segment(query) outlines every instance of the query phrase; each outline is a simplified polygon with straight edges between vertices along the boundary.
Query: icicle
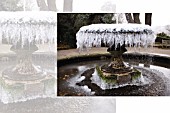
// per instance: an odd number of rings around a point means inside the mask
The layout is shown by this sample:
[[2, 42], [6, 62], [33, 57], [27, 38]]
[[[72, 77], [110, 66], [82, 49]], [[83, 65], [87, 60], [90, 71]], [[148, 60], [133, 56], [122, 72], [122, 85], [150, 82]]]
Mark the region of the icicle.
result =
[[130, 47], [134, 46], [136, 47], [140, 47], [141, 45], [145, 47], [149, 47], [148, 46], [153, 44], [156, 38], [150, 26], [146, 25], [138, 24], [91, 24], [93, 25], [84, 26], [80, 28], [76, 35], [77, 43], [77, 49], [78, 47], [81, 51], [84, 48], [99, 47], [101, 46], [101, 42], [103, 42], [108, 46], [110, 46], [114, 44], [115, 42], [115, 48], [116, 48], [118, 44], [123, 45], [124, 43], [129, 45]]
[[14, 45], [21, 40], [22, 40], [21, 45], [22, 43], [22, 47], [27, 41], [30, 43], [33, 41], [35, 41], [37, 43], [52, 43], [52, 40], [54, 44], [54, 39], [58, 36], [55, 34], [56, 30], [56, 21], [57, 23], [56, 17], [56, 13], [54, 12], [47, 12], [43, 11], [37, 12], [30, 11], [32, 12], [26, 11], [28, 12], [0, 12], [0, 27], [1, 25], [0, 32], [0, 43], [2, 43], [2, 39], [6, 39], [9, 44], [14, 44]]

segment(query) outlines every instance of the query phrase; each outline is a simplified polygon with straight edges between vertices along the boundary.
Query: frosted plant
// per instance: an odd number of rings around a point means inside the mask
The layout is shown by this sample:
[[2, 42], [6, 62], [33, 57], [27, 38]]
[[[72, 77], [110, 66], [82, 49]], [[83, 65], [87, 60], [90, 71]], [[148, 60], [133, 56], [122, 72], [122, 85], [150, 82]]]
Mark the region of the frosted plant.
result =
[[128, 23], [126, 19], [126, 17], [124, 13], [115, 13], [112, 19], [112, 20], [117, 21], [119, 21], [116, 23]]

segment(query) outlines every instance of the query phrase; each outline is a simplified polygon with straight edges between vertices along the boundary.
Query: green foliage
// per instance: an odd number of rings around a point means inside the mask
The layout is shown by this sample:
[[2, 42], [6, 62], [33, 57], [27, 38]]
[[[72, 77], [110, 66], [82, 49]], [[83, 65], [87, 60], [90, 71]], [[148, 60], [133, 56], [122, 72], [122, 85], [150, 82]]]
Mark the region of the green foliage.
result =
[[96, 71], [97, 69], [98, 74], [102, 80], [106, 82], [107, 83], [116, 84], [117, 82], [117, 76], [113, 75], [108, 77], [104, 76], [102, 72], [99, 67], [100, 66], [96, 66]]
[[169, 37], [166, 33], [162, 32], [162, 33], [157, 34], [157, 37], [165, 39], [170, 39], [170, 35]]
[[114, 14], [106, 14], [102, 17], [101, 17], [104, 23], [111, 24], [111, 23], [115, 23], [117, 22], [112, 20]]
[[59, 45], [68, 44], [70, 48], [76, 48], [76, 34], [80, 28], [81, 27], [87, 25], [101, 23], [114, 23], [116, 22], [112, 20], [113, 14], [95, 13], [91, 13], [77, 14], [71, 13], [73, 14], [67, 13], [59, 13], [57, 16], [58, 24], [57, 22], [58, 27], [58, 31], [57, 31], [58, 36], [57, 36], [58, 38], [57, 43], [59, 47]]
[[57, 34], [58, 34], [57, 39], [57, 43], [58, 45], [62, 45], [64, 44], [68, 45], [72, 48], [75, 47], [76, 38], [74, 37], [76, 36], [75, 33], [74, 23], [76, 22], [74, 22], [76, 18], [75, 19], [76, 15], [77, 14], [65, 14], [61, 13], [63, 14], [58, 14], [57, 19], [58, 24], [57, 22], [58, 29]]
[[76, 18], [75, 21], [74, 26], [77, 32], [79, 29], [79, 28], [88, 24], [88, 21], [90, 14], [77, 14], [75, 18]]
[[134, 69], [135, 73], [136, 74], [132, 75], [132, 80], [135, 80], [141, 76], [141, 72], [136, 69]]

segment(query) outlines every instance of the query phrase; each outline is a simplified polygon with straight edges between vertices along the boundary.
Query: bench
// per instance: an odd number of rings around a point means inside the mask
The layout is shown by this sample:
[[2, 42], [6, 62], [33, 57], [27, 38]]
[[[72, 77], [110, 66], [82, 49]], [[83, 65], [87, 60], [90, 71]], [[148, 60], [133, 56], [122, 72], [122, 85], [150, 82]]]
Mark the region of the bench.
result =
[[166, 48], [170, 46], [170, 40], [162, 40], [162, 49], [165, 45]]

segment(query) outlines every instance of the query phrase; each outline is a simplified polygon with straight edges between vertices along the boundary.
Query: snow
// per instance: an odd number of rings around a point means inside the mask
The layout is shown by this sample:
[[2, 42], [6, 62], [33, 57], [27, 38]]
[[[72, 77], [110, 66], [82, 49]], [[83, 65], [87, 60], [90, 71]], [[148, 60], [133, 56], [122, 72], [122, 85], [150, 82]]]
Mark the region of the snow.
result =
[[57, 27], [56, 26], [57, 19], [56, 21], [56, 13], [54, 12], [46, 11], [48, 12], [42, 11], [25, 11], [27, 12], [22, 11], [20, 12], [0, 12], [0, 44], [3, 43], [2, 40], [6, 40], [9, 44], [15, 44], [20, 41], [22, 40], [22, 45], [24, 45], [27, 41], [31, 42], [34, 41], [37, 43], [44, 43], [48, 42], [53, 43], [55, 38], [57, 37], [55, 32], [56, 32]]
[[152, 27], [152, 28], [156, 35], [157, 34], [162, 33], [163, 32], [168, 35], [170, 36], [170, 25], [165, 25], [167, 26], [156, 26]]
[[113, 20], [117, 21], [115, 22], [118, 23], [126, 23], [127, 24], [128, 23], [126, 18], [125, 13], [115, 13], [112, 19]]
[[56, 12], [44, 11], [26, 11], [10, 12], [9, 12], [4, 11], [0, 12], [0, 24], [13, 24], [11, 23], [16, 24], [21, 24], [26, 23], [37, 24], [44, 23], [55, 24], [56, 22]]
[[77, 81], [77, 82], [81, 82], [81, 81], [85, 80], [85, 76], [81, 76]]
[[156, 37], [152, 29], [149, 25], [137, 24], [128, 24], [124, 23], [126, 24], [93, 24], [86, 26], [81, 27], [79, 31], [78, 31], [76, 35], [77, 43], [77, 49], [78, 47], [81, 51], [83, 48], [100, 47], [101, 45], [101, 43], [102, 41], [105, 45], [109, 45], [110, 46], [114, 44], [115, 41], [115, 44], [116, 48], [118, 44], [123, 45], [124, 43], [133, 46], [137, 47], [142, 46], [146, 47], [153, 44], [155, 41]]

